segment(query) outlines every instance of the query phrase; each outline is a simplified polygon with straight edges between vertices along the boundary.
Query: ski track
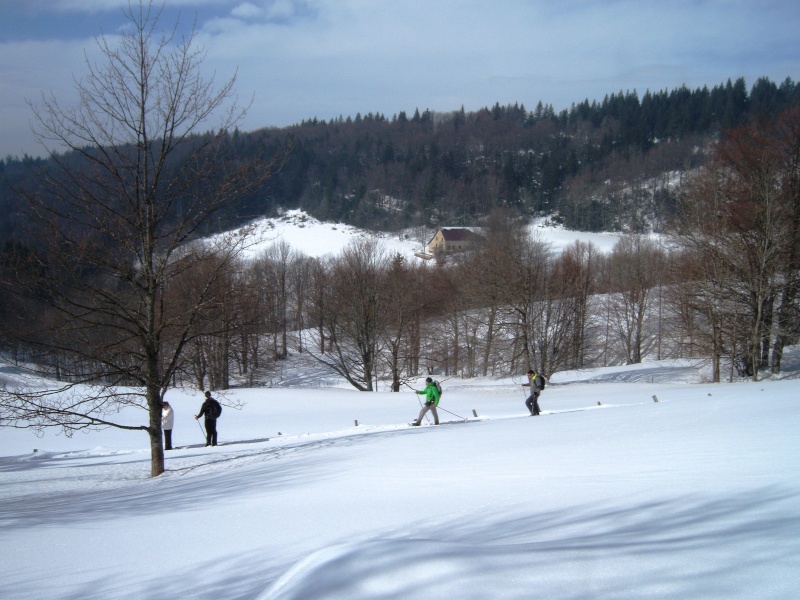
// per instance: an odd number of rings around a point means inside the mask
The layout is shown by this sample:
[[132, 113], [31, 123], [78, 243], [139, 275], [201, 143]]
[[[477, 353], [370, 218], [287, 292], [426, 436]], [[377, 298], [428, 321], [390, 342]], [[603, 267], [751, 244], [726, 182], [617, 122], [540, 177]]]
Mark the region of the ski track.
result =
[[[40, 452], [14, 457], [0, 457], [0, 472], [17, 472], [15, 480], [0, 488], [0, 499], [6, 500], [0, 511], [0, 527], [9, 526], [31, 513], [50, 511], [66, 502], [86, 502], [85, 494], [81, 492], [90, 484], [92, 496], [102, 491], [116, 497], [120, 488], [147, 486], [150, 479], [143, 479], [151, 457], [148, 450], [112, 450], [94, 449], [68, 452]], [[527, 413], [442, 421], [438, 427], [431, 422], [416, 426], [408, 424], [389, 424], [367, 425], [321, 433], [278, 436], [253, 440], [221, 442], [214, 451], [208, 452], [203, 444], [179, 447], [167, 452], [168, 464], [161, 481], [176, 477], [190, 477], [194, 474], [224, 473], [233, 468], [245, 468], [266, 462], [293, 459], [301, 460], [324, 448], [356, 446], [371, 437], [423, 433], [432, 428], [531, 418]], [[540, 416], [546, 416], [613, 408], [623, 405], [603, 405], [559, 410], [543, 410]], [[90, 458], [94, 464], [84, 467], [81, 462]], [[104, 464], [97, 464], [96, 458], [108, 459]], [[43, 491], [47, 492], [48, 499], [39, 498]], [[265, 448], [257, 448], [266, 444], [276, 444]]]

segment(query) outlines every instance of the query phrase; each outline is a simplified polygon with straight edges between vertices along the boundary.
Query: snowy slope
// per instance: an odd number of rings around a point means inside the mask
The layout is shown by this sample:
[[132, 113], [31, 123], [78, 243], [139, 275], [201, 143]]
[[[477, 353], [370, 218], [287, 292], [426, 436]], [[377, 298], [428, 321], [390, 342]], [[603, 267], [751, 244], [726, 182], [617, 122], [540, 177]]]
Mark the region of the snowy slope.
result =
[[[244, 254], [245, 259], [256, 257], [275, 244], [285, 242], [293, 249], [310, 257], [320, 257], [328, 255], [335, 255], [355, 239], [377, 235], [345, 224], [321, 222], [301, 210], [287, 210], [280, 217], [260, 219], [249, 225], [251, 232], [249, 245]], [[533, 236], [549, 244], [555, 252], [559, 252], [576, 240], [591, 242], [603, 252], [610, 252], [619, 238], [618, 234], [581, 232], [572, 231], [553, 224], [548, 219], [537, 219], [531, 222], [528, 229]], [[388, 253], [399, 253], [411, 260], [415, 252], [424, 251], [429, 238], [426, 234], [424, 244], [415, 238], [415, 232], [410, 231], [397, 234], [377, 234]], [[430, 229], [429, 233], [431, 238], [435, 230]]]
[[[346, 599], [426, 598], [796, 598], [800, 567], [799, 382], [794, 378], [757, 383], [701, 385], [706, 369], [691, 362], [665, 362], [555, 375], [541, 398], [542, 416], [526, 417], [522, 378], [446, 381], [442, 407], [460, 416], [480, 415], [471, 422], [413, 428], [406, 425], [420, 407], [413, 393], [360, 393], [343, 388], [243, 389], [226, 393], [247, 403], [241, 411], [226, 409], [219, 425], [221, 446], [206, 449], [193, 415], [201, 401], [197, 393], [173, 391], [169, 397], [176, 411], [175, 442], [183, 448], [167, 453], [167, 473], [150, 480], [147, 440], [143, 434], [110, 431], [67, 439], [50, 434], [40, 439], [25, 431], [0, 430], [0, 597], [7, 599], [123, 598]], [[442, 411], [442, 421], [459, 419]]]
[[[789, 352], [783, 379], [707, 386], [708, 370], [701, 362], [674, 361], [555, 374], [541, 398], [542, 416], [527, 417], [522, 378], [450, 380], [445, 383], [440, 426], [408, 427], [419, 410], [419, 397], [411, 393], [360, 393], [305, 369], [284, 375], [293, 388], [233, 389], [225, 396], [244, 403], [242, 410], [226, 409], [219, 425], [221, 446], [205, 449], [202, 428], [193, 418], [202, 400], [198, 392], [174, 390], [168, 396], [177, 414], [173, 440], [179, 449], [167, 453], [167, 473], [150, 480], [148, 440], [144, 434], [109, 430], [67, 438], [50, 431], [40, 439], [28, 431], [0, 429], [0, 599], [217, 599], [598, 598], [794, 598], [800, 588], [800, 445], [797, 440], [800, 352]], [[336, 254], [359, 230], [319, 222], [294, 212], [264, 224], [257, 253], [280, 239], [308, 255]], [[557, 250], [581, 236], [547, 227], [542, 232]], [[23, 381], [25, 372], [0, 363], [0, 380]], [[416, 252], [418, 244], [396, 236], [386, 241], [399, 251]], [[588, 236], [607, 252], [615, 236]], [[143, 423], [141, 412], [122, 415], [129, 424]]]

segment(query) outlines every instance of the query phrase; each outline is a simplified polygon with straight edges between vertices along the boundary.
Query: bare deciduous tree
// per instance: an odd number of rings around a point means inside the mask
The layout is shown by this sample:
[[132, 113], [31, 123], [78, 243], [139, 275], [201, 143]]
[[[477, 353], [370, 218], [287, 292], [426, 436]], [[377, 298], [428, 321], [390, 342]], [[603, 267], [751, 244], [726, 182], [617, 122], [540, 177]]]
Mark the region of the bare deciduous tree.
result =
[[692, 179], [685, 194], [679, 200], [678, 234], [674, 241], [681, 251], [677, 258], [677, 282], [670, 292], [670, 302], [677, 317], [676, 324], [688, 339], [692, 351], [711, 356], [712, 382], [719, 382], [721, 378], [721, 358], [727, 353], [733, 361], [732, 341], [738, 337], [735, 304], [737, 295], [731, 287], [735, 265], [724, 243], [726, 224], [722, 217], [724, 201], [723, 186], [728, 173], [715, 161]]
[[[51, 395], [16, 393], [3, 395], [4, 424], [22, 427], [61, 427], [66, 430], [107, 426], [144, 430], [150, 437], [152, 477], [164, 472], [164, 459], [160, 420], [163, 397], [171, 386], [199, 318], [215, 299], [212, 291], [217, 280], [235, 258], [242, 242], [230, 237], [198, 253], [181, 251], [213, 214], [268, 178], [275, 164], [240, 166], [225, 156], [227, 133], [245, 114], [234, 98], [235, 77], [218, 86], [202, 74], [204, 52], [196, 46], [194, 29], [183, 39], [176, 39], [177, 26], [166, 33], [159, 30], [160, 10], [144, 0], [125, 11], [130, 26], [117, 37], [99, 37], [97, 43], [103, 62], [87, 63], [88, 75], [75, 84], [81, 100], [75, 108], [62, 107], [55, 97], [43, 97], [41, 105], [33, 107], [37, 133], [45, 146], [56, 144], [44, 176], [48, 195], [25, 196], [38, 232], [30, 252], [20, 259], [11, 288], [48, 317], [37, 325], [13, 331], [24, 343], [60, 358], [62, 379], [69, 379], [70, 393]], [[202, 271], [204, 280], [195, 282], [197, 294], [181, 312], [172, 309], [165, 287], [213, 249], [217, 254], [216, 268]], [[134, 428], [113, 421], [113, 415], [130, 403], [146, 410], [148, 420]], [[199, 131], [218, 116], [211, 134]], [[136, 386], [123, 392], [121, 386]]]
[[760, 368], [768, 365], [770, 345], [773, 338], [773, 371], [780, 371], [780, 359], [784, 345], [792, 340], [797, 331], [797, 279], [799, 222], [797, 192], [798, 114], [786, 113], [779, 129], [769, 124], [753, 124], [728, 132], [715, 150], [713, 159], [694, 179], [688, 195], [681, 201], [676, 240], [686, 253], [689, 265], [695, 265], [697, 303], [696, 310], [704, 317], [714, 356], [722, 353], [724, 343], [733, 363], [741, 354], [744, 372], [758, 380]]
[[408, 264], [401, 255], [395, 254], [391, 259], [385, 275], [386, 311], [385, 326], [380, 334], [385, 348], [382, 361], [391, 379], [391, 390], [399, 393], [401, 385], [407, 381], [408, 377], [416, 374], [408, 369], [410, 357], [414, 353], [415, 327], [426, 304], [426, 287], [424, 281], [424, 268]]
[[621, 238], [612, 251], [609, 261], [610, 281], [613, 293], [608, 297], [614, 319], [611, 325], [616, 331], [626, 357], [627, 364], [634, 364], [642, 362], [645, 337], [645, 322], [652, 299], [652, 293], [661, 276], [664, 262], [663, 252], [651, 239], [637, 235], [626, 235]]
[[388, 268], [388, 261], [385, 252], [377, 239], [369, 238], [353, 241], [333, 262], [328, 278], [328, 289], [320, 322], [331, 349], [324, 354], [314, 353], [315, 358], [343, 377], [359, 391], [374, 391], [381, 346], [381, 334], [385, 329], [387, 317], [387, 297], [385, 287], [385, 275]]
[[576, 241], [564, 250], [562, 254], [557, 260], [561, 277], [564, 297], [569, 299], [572, 305], [570, 311], [573, 320], [571, 329], [573, 337], [564, 358], [564, 366], [579, 369], [584, 367], [588, 348], [587, 334], [594, 306], [593, 297], [597, 290], [597, 276], [598, 266], [601, 262], [600, 253], [596, 246], [590, 242]]
[[774, 342], [771, 367], [773, 373], [780, 373], [784, 346], [796, 343], [800, 335], [800, 307], [797, 302], [800, 298], [800, 107], [796, 107], [782, 115], [775, 128], [775, 145], [781, 161], [780, 189], [787, 216], [785, 224], [787, 228], [786, 241], [788, 245], [784, 254], [782, 270], [784, 278], [776, 321], [777, 329]]

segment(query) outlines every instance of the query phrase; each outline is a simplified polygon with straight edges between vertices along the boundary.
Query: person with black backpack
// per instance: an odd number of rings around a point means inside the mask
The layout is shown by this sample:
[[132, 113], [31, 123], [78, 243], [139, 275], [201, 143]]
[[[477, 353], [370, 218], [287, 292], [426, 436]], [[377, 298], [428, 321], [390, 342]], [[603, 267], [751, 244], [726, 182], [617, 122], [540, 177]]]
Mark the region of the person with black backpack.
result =
[[531, 387], [531, 393], [526, 400], [526, 405], [530, 412], [531, 416], [537, 416], [540, 414], [540, 410], [538, 402], [538, 398], [545, 385], [545, 381], [543, 377], [530, 369], [527, 374], [529, 382], [526, 384], [522, 384], [523, 387]]
[[222, 408], [219, 402], [213, 398], [210, 391], [205, 391], [205, 400], [202, 405], [199, 414], [195, 416], [196, 421], [205, 414], [206, 446], [217, 446], [217, 431], [216, 422], [222, 412]]

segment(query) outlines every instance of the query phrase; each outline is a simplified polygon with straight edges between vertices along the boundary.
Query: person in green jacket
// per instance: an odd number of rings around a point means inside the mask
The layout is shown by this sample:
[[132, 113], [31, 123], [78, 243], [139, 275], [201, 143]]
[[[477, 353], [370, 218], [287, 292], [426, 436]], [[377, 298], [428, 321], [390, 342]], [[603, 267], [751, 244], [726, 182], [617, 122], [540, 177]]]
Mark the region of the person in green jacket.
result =
[[411, 424], [418, 427], [426, 413], [430, 410], [433, 414], [435, 425], [439, 425], [438, 414], [436, 408], [440, 400], [437, 388], [430, 376], [426, 380], [426, 387], [420, 391], [415, 391], [417, 394], [426, 395], [426, 401], [419, 414], [418, 419]]

